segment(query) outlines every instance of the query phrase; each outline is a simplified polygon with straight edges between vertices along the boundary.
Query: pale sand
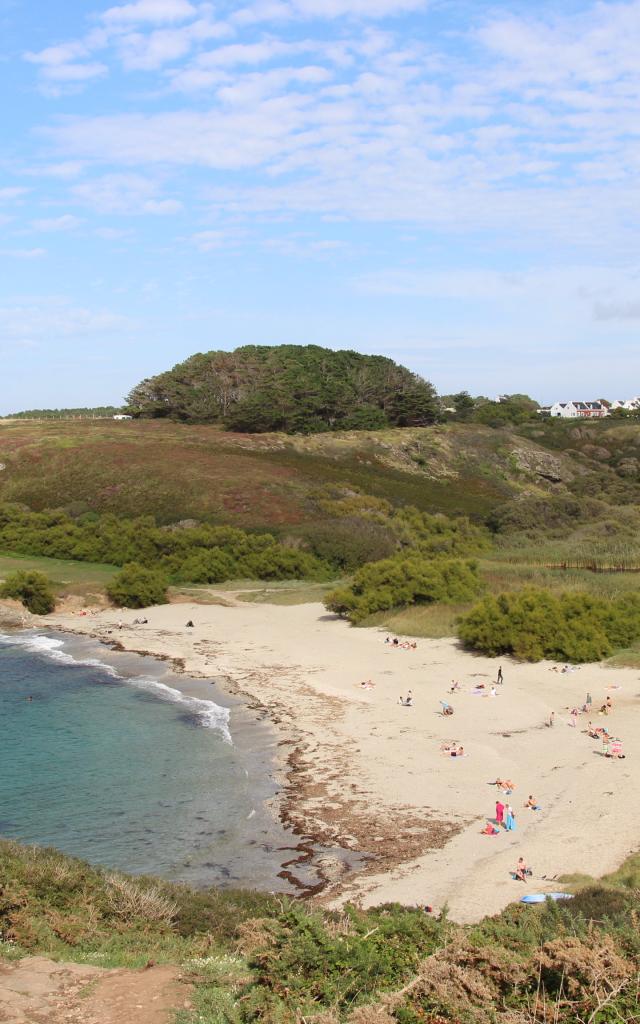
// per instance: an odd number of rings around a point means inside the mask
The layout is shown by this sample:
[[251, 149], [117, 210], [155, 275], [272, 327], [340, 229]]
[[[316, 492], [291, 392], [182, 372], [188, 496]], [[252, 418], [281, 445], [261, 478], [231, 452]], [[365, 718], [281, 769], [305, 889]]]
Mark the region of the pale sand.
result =
[[[265, 707], [281, 733], [284, 763], [280, 812], [303, 832], [380, 855], [374, 866], [328, 891], [334, 905], [352, 898], [366, 906], [388, 901], [432, 904], [437, 912], [446, 902], [454, 919], [465, 923], [496, 912], [528, 891], [554, 890], [558, 885], [540, 878], [578, 871], [599, 875], [616, 868], [637, 847], [640, 812], [640, 682], [638, 672], [592, 665], [566, 675], [551, 671], [549, 662], [531, 665], [464, 654], [453, 640], [419, 640], [417, 651], [390, 649], [379, 630], [353, 629], [316, 604], [288, 607], [249, 603], [230, 607], [177, 604], [146, 609], [149, 626], [129, 625], [141, 613], [108, 611], [89, 617], [53, 614], [46, 623], [120, 642], [124, 648], [181, 660], [190, 674], [227, 678], [231, 690], [249, 695], [249, 705]], [[627, 759], [615, 762], [601, 757], [601, 745], [584, 734], [588, 716], [580, 715], [577, 729], [570, 728], [568, 708], [582, 704], [588, 690], [594, 697], [593, 720], [623, 738]], [[488, 837], [479, 833], [494, 812], [497, 790], [489, 783], [498, 776], [515, 780], [517, 788], [509, 799], [517, 815], [517, 832]], [[496, 698], [471, 695], [474, 683], [492, 684], [500, 663], [506, 679]], [[513, 881], [509, 873], [522, 853], [535, 872], [527, 886]], [[442, 756], [439, 748], [443, 739], [458, 739], [470, 754], [461, 760]], [[614, 701], [614, 712], [606, 718], [595, 711], [609, 693]], [[449, 699], [456, 711], [453, 719], [440, 716], [439, 698]], [[540, 812], [523, 809], [530, 792], [543, 804]], [[411, 688], [416, 706], [407, 709], [396, 702]], [[453, 678], [463, 683], [463, 692], [447, 696]], [[371, 677], [376, 687], [362, 691], [359, 682]], [[552, 708], [557, 714], [554, 728], [544, 725]], [[196, 628], [184, 628], [190, 618]]]

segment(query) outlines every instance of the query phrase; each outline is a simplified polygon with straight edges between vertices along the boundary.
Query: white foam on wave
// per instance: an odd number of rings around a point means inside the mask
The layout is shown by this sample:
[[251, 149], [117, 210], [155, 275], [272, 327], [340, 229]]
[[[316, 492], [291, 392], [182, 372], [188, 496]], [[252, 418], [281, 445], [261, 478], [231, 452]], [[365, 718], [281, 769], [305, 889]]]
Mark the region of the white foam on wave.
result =
[[76, 658], [64, 650], [64, 641], [56, 638], [35, 634], [14, 634], [10, 635], [0, 634], [0, 643], [7, 645], [13, 645], [20, 646], [34, 653], [42, 654], [53, 660], [63, 663], [93, 667], [97, 668], [114, 678], [124, 678], [114, 668], [98, 659], [92, 658], [88, 659]]
[[203, 727], [217, 729], [227, 742], [232, 743], [231, 733], [229, 727], [230, 711], [212, 701], [192, 696], [167, 685], [151, 677], [135, 676], [127, 680], [133, 685], [151, 692], [161, 699], [181, 704], [193, 713]]
[[58, 662], [97, 668], [114, 678], [120, 679], [129, 684], [153, 693], [157, 698], [184, 705], [196, 718], [202, 727], [216, 729], [225, 741], [231, 744], [232, 740], [229, 725], [230, 711], [212, 701], [195, 697], [178, 690], [151, 677], [143, 676], [126, 677], [117, 672], [113, 667], [97, 659], [85, 659], [75, 658], [64, 650], [64, 640], [37, 634], [13, 634], [9, 635], [0, 633], [0, 644], [20, 646], [34, 653], [38, 653]]

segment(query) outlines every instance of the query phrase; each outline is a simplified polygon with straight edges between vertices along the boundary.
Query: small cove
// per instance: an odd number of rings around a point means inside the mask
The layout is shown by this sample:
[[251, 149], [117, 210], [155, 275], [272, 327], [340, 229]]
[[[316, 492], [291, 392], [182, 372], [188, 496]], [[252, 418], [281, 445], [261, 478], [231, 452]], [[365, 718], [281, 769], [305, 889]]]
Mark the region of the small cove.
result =
[[[278, 791], [274, 777], [275, 738], [269, 726], [256, 720], [239, 705], [220, 693], [212, 681], [175, 676], [165, 663], [150, 658], [110, 650], [94, 641], [49, 631], [0, 632], [0, 713], [2, 717], [0, 836], [43, 846], [49, 845], [94, 863], [135, 873], [154, 874], [200, 886], [221, 885], [298, 892], [319, 882], [314, 862], [306, 855], [298, 860], [299, 841], [275, 819], [266, 806]], [[282, 864], [290, 865], [282, 878]]]

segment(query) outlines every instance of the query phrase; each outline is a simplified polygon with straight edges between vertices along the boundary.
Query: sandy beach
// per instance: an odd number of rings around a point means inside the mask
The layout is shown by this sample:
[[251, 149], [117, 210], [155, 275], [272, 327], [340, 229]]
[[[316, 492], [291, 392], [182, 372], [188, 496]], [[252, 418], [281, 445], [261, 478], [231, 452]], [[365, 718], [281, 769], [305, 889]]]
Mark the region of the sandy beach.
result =
[[[598, 875], [613, 869], [638, 846], [637, 819], [640, 814], [640, 770], [634, 756], [640, 737], [640, 681], [638, 671], [591, 665], [563, 675], [544, 662], [532, 665], [474, 656], [460, 650], [455, 640], [418, 640], [416, 649], [393, 649], [380, 630], [354, 629], [316, 604], [287, 607], [231, 601], [229, 606], [180, 603], [147, 609], [143, 612], [110, 610], [89, 616], [56, 613], [37, 623], [94, 636], [129, 650], [169, 658], [190, 675], [214, 677], [261, 715], [267, 715], [278, 731], [282, 787], [276, 812], [305, 836], [373, 855], [364, 871], [335, 878], [322, 897], [332, 906], [353, 899], [365, 906], [391, 901], [432, 905], [437, 913], [446, 902], [455, 921], [468, 922], [498, 911], [527, 891], [553, 891], [555, 876], [576, 871]], [[512, 803], [517, 830], [489, 836], [480, 833], [495, 812], [497, 777], [513, 780], [518, 787], [502, 801]], [[601, 743], [585, 735], [588, 717], [624, 740], [625, 761], [604, 758]], [[526, 887], [509, 875], [521, 854], [534, 871]], [[570, 708], [582, 705], [589, 690], [595, 709], [571, 727]], [[463, 745], [468, 756], [454, 759], [441, 753], [441, 743], [454, 740]], [[610, 696], [614, 704], [610, 716], [598, 716], [597, 709]], [[449, 700], [456, 712], [452, 718], [442, 717], [440, 700]], [[415, 705], [404, 708], [397, 699], [412, 690]], [[488, 695], [501, 664], [505, 683]], [[541, 810], [524, 809], [529, 793], [537, 797]], [[461, 690], [449, 695], [452, 680], [460, 681]], [[143, 613], [149, 624], [132, 624]], [[554, 710], [555, 726], [546, 724]], [[370, 690], [359, 685], [370, 678]]]

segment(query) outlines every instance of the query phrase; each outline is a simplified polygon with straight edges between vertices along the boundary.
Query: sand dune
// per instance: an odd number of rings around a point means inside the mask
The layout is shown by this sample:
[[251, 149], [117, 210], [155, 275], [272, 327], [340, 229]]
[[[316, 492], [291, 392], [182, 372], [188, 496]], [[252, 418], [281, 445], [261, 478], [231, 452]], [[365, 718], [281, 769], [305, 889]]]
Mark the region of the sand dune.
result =
[[[616, 867], [638, 844], [637, 820], [640, 815], [639, 766], [634, 757], [640, 737], [640, 678], [638, 672], [595, 665], [562, 675], [548, 663], [526, 665], [462, 653], [454, 640], [418, 641], [417, 650], [392, 649], [384, 643], [385, 632], [351, 628], [316, 604], [290, 607], [250, 604], [233, 607], [180, 604], [146, 609], [149, 625], [132, 626], [136, 612], [103, 612], [93, 616], [53, 615], [50, 624], [120, 642], [123, 647], [181, 660], [187, 673], [222, 678], [233, 693], [244, 693], [250, 705], [266, 709], [278, 731], [283, 787], [277, 811], [304, 833], [377, 855], [364, 872], [344, 878], [328, 892], [334, 904], [353, 898], [369, 905], [391, 900], [432, 904], [437, 911], [447, 902], [454, 920], [471, 921], [498, 910], [523, 893], [525, 886], [512, 880], [509, 873], [521, 853], [534, 868], [531, 890], [555, 889], [551, 877], [576, 870], [598, 875]], [[590, 716], [623, 738], [627, 759], [614, 762], [602, 756], [601, 745], [584, 734], [588, 716], [579, 716], [577, 729], [569, 725], [569, 708], [582, 704], [589, 690], [597, 707], [610, 695], [615, 708], [609, 717]], [[517, 831], [490, 837], [480, 833], [495, 808], [496, 787], [490, 784], [496, 777], [513, 778], [518, 787], [509, 799], [516, 813]], [[476, 684], [492, 685], [501, 663], [505, 679], [496, 697], [474, 695]], [[469, 756], [454, 760], [439, 751], [443, 740], [462, 742]], [[439, 700], [448, 698], [456, 710], [452, 719], [441, 716]], [[522, 807], [530, 792], [542, 803], [537, 813]], [[402, 708], [397, 700], [411, 688], [416, 705]], [[452, 679], [460, 680], [462, 691], [448, 696]], [[552, 709], [557, 717], [553, 729], [545, 725]], [[358, 685], [369, 678], [375, 685], [366, 691]], [[191, 618], [196, 628], [184, 628]]]

